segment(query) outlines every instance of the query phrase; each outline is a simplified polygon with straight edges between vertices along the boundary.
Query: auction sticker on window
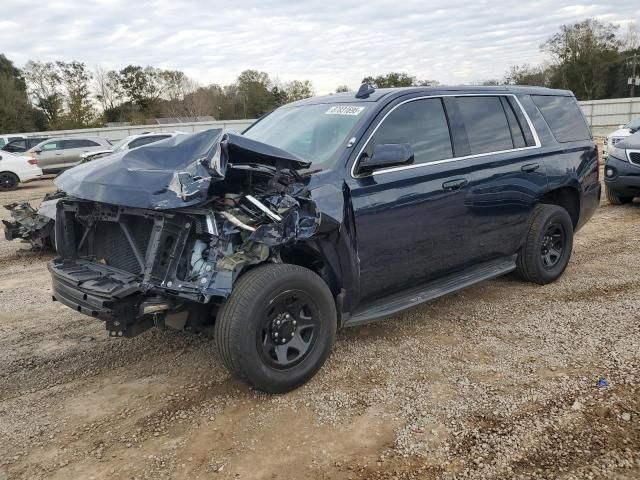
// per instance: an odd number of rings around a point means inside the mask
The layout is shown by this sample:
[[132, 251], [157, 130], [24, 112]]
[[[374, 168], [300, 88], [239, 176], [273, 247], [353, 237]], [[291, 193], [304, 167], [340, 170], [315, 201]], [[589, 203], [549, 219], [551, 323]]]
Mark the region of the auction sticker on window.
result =
[[347, 115], [356, 116], [360, 114], [366, 107], [355, 106], [351, 106], [347, 105], [345, 106], [333, 106], [328, 109], [324, 114], [341, 115]]

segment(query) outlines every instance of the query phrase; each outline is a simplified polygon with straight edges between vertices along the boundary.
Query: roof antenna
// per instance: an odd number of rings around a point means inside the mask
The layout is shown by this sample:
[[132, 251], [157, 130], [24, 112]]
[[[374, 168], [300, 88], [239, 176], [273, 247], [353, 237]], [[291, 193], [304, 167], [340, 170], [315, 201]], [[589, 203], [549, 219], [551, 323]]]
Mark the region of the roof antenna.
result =
[[357, 98], [363, 99], [368, 98], [371, 94], [375, 92], [375, 89], [368, 84], [367, 83], [363, 83], [358, 90], [355, 96]]

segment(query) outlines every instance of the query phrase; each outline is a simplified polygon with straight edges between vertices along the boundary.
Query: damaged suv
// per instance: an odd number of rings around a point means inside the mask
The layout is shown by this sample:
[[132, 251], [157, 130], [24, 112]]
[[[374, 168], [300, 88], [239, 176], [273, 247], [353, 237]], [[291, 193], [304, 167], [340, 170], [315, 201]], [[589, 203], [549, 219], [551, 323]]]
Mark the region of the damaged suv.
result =
[[571, 256], [573, 234], [593, 215], [600, 198], [597, 152], [586, 123], [571, 92], [521, 87], [484, 87], [373, 89], [365, 85], [357, 92], [307, 99], [280, 108], [255, 123], [241, 135], [214, 130], [176, 137], [78, 166], [57, 177], [56, 183], [66, 196], [57, 199], [55, 240], [59, 258], [50, 262], [54, 300], [105, 322], [110, 335], [130, 337], [154, 326], [212, 333], [225, 366], [237, 378], [266, 392], [283, 392], [296, 388], [313, 376], [329, 356], [337, 329], [378, 319], [487, 279], [515, 271], [525, 280], [543, 285], [561, 276]]

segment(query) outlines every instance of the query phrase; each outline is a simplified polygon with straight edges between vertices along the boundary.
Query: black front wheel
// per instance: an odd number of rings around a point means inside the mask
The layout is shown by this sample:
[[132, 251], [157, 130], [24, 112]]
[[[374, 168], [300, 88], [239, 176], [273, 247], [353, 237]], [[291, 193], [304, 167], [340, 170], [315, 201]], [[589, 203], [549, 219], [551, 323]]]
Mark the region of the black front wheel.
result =
[[19, 183], [19, 179], [14, 173], [10, 172], [0, 172], [0, 190], [7, 191], [16, 189]]
[[547, 284], [553, 282], [562, 275], [568, 264], [571, 255], [573, 242], [573, 224], [571, 218], [566, 210], [560, 206], [547, 204], [540, 204], [535, 207], [532, 213], [528, 231], [523, 245], [518, 254], [517, 263], [517, 273], [524, 280], [540, 284]]
[[630, 203], [633, 199], [633, 197], [625, 196], [621, 195], [616, 191], [611, 189], [607, 186], [605, 186], [605, 194], [607, 199], [611, 205], [620, 205]]
[[336, 326], [336, 312], [334, 299], [326, 284], [317, 274], [301, 266], [282, 264], [269, 264], [251, 270], [237, 281], [231, 294], [217, 315], [215, 330], [216, 343], [224, 364], [235, 377], [265, 392], [280, 393], [292, 390], [307, 382], [321, 367], [329, 356], [335, 338]]

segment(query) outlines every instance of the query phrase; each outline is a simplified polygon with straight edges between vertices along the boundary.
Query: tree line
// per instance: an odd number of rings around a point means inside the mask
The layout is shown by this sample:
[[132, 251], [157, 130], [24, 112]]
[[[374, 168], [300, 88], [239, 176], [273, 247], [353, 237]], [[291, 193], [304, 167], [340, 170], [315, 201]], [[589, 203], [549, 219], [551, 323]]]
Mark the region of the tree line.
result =
[[[189, 117], [210, 116], [222, 120], [258, 117], [284, 104], [314, 95], [314, 86], [310, 80], [297, 80], [282, 82], [258, 70], [244, 70], [232, 84], [202, 86], [181, 71], [160, 69], [150, 66], [129, 65], [119, 70], [91, 69], [82, 61], [52, 62], [30, 61], [21, 69], [0, 53], [0, 133], [95, 127], [110, 122], [124, 122], [142, 124], [155, 117]], [[502, 78], [474, 82], [486, 85], [531, 85], [572, 90], [579, 100], [626, 97], [631, 93], [627, 81], [636, 63], [636, 74], [640, 77], [640, 34], [632, 21], [622, 33], [619, 26], [594, 19], [588, 19], [569, 25], [564, 25], [540, 46], [546, 60], [540, 65], [523, 64], [511, 66]], [[361, 81], [377, 88], [439, 85], [438, 80], [422, 80], [405, 72], [391, 72], [386, 74], [364, 77]], [[348, 85], [339, 85], [335, 92], [352, 91]]]

